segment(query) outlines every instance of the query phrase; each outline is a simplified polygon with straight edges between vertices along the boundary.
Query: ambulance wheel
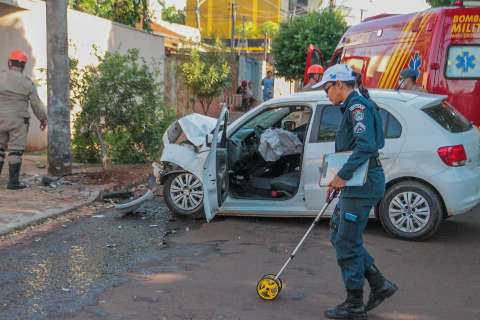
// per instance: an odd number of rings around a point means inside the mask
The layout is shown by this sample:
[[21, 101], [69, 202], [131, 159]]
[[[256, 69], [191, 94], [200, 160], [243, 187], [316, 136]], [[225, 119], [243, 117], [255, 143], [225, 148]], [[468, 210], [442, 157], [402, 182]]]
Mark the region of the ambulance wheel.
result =
[[199, 218], [203, 216], [203, 184], [196, 176], [189, 172], [176, 172], [169, 175], [164, 184], [164, 196], [165, 202], [170, 211], [176, 215], [186, 217]]
[[280, 278], [276, 279], [274, 275], [270, 274], [266, 274], [261, 278], [257, 284], [256, 290], [258, 295], [261, 299], [270, 301], [275, 300], [278, 296], [282, 288], [282, 282]]
[[434, 235], [438, 229], [443, 219], [443, 207], [439, 196], [433, 189], [425, 184], [414, 181], [403, 181], [390, 186], [380, 204], [379, 217], [384, 229], [393, 236], [409, 240], [421, 241], [426, 240]]

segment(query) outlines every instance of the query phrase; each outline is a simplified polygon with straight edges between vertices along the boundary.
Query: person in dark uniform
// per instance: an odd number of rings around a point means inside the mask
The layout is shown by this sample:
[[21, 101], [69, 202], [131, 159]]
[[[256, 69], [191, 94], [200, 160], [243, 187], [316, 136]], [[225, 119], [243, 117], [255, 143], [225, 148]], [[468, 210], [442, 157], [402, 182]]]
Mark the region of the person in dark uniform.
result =
[[[324, 89], [333, 105], [339, 105], [343, 113], [343, 117], [339, 128], [336, 134], [335, 145], [336, 152], [352, 151], [351, 156], [338, 173], [329, 184], [328, 195], [335, 190], [341, 190], [339, 201], [331, 219], [330, 228], [331, 233], [330, 239], [336, 251], [337, 261], [340, 268], [347, 295], [345, 302], [325, 312], [325, 316], [330, 319], [347, 319], [362, 320], [367, 319], [367, 311], [372, 310], [397, 291], [398, 287], [393, 283], [385, 278], [374, 264], [374, 259], [364, 248], [362, 234], [367, 224], [370, 211], [381, 199], [384, 195], [385, 189], [385, 181], [384, 172], [379, 159], [379, 151], [384, 145], [384, 137], [382, 121], [376, 104], [369, 99], [368, 91], [361, 85], [361, 77], [353, 72], [347, 65], [337, 64], [326, 70], [322, 80], [316, 87]], [[351, 178], [355, 170], [366, 161], [370, 162], [365, 186], [359, 187], [345, 187], [346, 182]], [[370, 294], [366, 307], [363, 298], [363, 289], [365, 277], [370, 285]], [[361, 95], [354, 89], [357, 84]]]

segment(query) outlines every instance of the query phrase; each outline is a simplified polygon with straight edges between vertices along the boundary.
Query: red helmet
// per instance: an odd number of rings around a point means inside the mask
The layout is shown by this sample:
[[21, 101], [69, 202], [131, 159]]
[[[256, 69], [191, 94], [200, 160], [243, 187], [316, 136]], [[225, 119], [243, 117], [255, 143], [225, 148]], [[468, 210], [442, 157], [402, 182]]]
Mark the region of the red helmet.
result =
[[314, 64], [310, 66], [307, 71], [307, 74], [324, 74], [324, 69], [321, 65], [315, 64]]
[[9, 60], [12, 60], [27, 63], [28, 59], [28, 56], [22, 51], [17, 49], [17, 50], [12, 51], [9, 56]]

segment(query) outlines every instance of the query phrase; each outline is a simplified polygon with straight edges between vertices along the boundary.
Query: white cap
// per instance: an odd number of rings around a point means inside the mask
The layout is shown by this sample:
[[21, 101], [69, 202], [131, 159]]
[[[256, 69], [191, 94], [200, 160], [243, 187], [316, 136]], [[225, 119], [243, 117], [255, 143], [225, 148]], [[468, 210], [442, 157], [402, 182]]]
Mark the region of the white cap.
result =
[[312, 86], [312, 88], [320, 88], [324, 86], [327, 82], [344, 81], [355, 81], [356, 79], [352, 72], [352, 69], [348, 66], [344, 64], [337, 64], [328, 68], [325, 72], [320, 82]]

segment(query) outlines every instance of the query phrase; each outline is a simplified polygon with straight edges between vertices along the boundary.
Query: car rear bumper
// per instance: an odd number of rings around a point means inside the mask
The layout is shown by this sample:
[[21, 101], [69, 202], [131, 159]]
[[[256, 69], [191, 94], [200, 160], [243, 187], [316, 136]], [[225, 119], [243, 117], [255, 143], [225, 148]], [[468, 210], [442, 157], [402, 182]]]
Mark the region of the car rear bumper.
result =
[[463, 214], [469, 211], [480, 203], [480, 167], [473, 169], [462, 167], [458, 168], [452, 168], [441, 173], [435, 176], [435, 184], [443, 199], [445, 204], [448, 216]]

